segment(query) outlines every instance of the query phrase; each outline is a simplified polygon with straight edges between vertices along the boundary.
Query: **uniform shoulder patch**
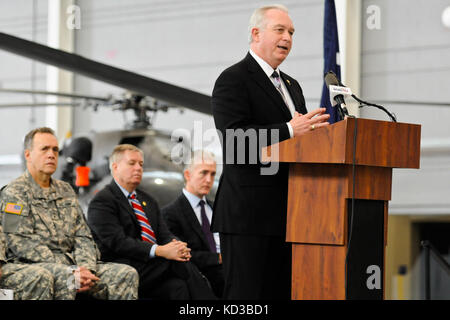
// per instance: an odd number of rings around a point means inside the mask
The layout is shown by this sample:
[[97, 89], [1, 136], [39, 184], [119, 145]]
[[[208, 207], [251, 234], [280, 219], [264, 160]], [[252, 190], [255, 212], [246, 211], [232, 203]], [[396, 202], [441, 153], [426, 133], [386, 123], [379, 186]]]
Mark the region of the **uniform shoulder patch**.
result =
[[22, 211], [23, 207], [24, 206], [19, 204], [13, 203], [7, 203], [4, 209], [4, 212], [7, 213], [15, 214], [20, 215]]

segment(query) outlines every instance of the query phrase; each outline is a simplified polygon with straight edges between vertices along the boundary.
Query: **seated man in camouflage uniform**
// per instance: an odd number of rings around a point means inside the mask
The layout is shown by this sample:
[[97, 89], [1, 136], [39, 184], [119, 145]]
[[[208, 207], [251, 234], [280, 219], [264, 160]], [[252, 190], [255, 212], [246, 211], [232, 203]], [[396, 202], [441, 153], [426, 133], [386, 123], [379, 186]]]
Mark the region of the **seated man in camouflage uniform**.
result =
[[1, 225], [0, 226], [0, 289], [12, 289], [14, 292], [14, 300], [51, 300], [53, 297], [53, 277], [49, 271], [41, 267], [33, 265], [10, 263], [6, 263], [5, 246], [5, 241]]
[[54, 299], [74, 299], [77, 292], [85, 292], [95, 298], [106, 299], [137, 299], [138, 277], [136, 269], [123, 264], [98, 262], [100, 255], [75, 194], [70, 185], [62, 181], [50, 178], [57, 168], [58, 156], [58, 143], [52, 128], [37, 128], [26, 135], [24, 144], [27, 171], [5, 188], [0, 197], [0, 211], [3, 215], [2, 224], [7, 241], [7, 257], [15, 262], [31, 264], [42, 267], [49, 271], [54, 276]]

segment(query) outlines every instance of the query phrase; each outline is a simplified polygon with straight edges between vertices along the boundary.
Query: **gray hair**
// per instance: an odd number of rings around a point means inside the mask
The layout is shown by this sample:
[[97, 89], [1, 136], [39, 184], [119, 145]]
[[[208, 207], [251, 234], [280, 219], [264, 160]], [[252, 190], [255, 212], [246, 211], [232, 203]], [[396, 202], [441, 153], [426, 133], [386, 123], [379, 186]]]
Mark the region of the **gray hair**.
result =
[[144, 158], [144, 154], [142, 150], [139, 148], [133, 145], [129, 144], [121, 144], [117, 146], [113, 149], [112, 153], [109, 158], [109, 167], [112, 173], [112, 164], [117, 162], [120, 161], [122, 156], [125, 151], [131, 151], [140, 152], [143, 158]]
[[24, 139], [24, 150], [31, 150], [33, 146], [33, 144], [34, 136], [38, 133], [47, 133], [52, 135], [56, 137], [54, 130], [48, 127], [41, 127], [32, 130], [28, 133], [27, 134]]
[[288, 10], [286, 6], [279, 4], [272, 4], [274, 5], [269, 5], [263, 6], [255, 10], [250, 18], [249, 23], [248, 29], [249, 37], [249, 43], [252, 43], [253, 40], [252, 35], [252, 29], [254, 28], [263, 29], [266, 25], [267, 24], [266, 17], [265, 15], [268, 10], [273, 9], [277, 9], [285, 12], [288, 13]]
[[211, 152], [206, 150], [195, 150], [191, 155], [191, 161], [187, 163], [184, 170], [188, 170], [189, 171], [196, 165], [203, 162], [213, 162], [215, 163], [216, 161], [214, 153]]

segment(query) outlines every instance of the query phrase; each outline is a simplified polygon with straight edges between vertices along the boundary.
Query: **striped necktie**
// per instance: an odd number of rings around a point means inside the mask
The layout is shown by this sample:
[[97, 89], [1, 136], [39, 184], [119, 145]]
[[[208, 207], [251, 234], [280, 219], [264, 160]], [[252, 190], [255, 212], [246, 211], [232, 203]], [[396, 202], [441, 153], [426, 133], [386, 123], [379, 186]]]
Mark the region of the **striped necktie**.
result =
[[272, 75], [271, 76], [273, 80], [273, 82], [276, 88], [280, 94], [287, 107], [289, 108], [289, 104], [288, 103], [285, 95], [283, 91], [281, 83], [280, 76], [277, 71], [274, 71]]
[[137, 219], [141, 227], [141, 236], [142, 240], [148, 242], [152, 243], [156, 243], [156, 239], [154, 231], [153, 231], [141, 205], [141, 204], [137, 198], [135, 192], [127, 197], [131, 200], [131, 204]]

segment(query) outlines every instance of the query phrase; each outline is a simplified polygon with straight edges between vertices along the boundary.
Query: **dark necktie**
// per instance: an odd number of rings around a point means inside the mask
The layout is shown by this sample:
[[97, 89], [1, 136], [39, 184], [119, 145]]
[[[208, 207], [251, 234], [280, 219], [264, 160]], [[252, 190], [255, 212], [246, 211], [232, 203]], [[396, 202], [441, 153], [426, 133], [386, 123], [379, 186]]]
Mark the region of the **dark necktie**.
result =
[[217, 252], [216, 248], [216, 244], [212, 233], [210, 230], [210, 223], [206, 215], [205, 206], [205, 201], [201, 200], [199, 203], [201, 207], [201, 213], [202, 229], [205, 236], [209, 245], [211, 251], [213, 252]]

